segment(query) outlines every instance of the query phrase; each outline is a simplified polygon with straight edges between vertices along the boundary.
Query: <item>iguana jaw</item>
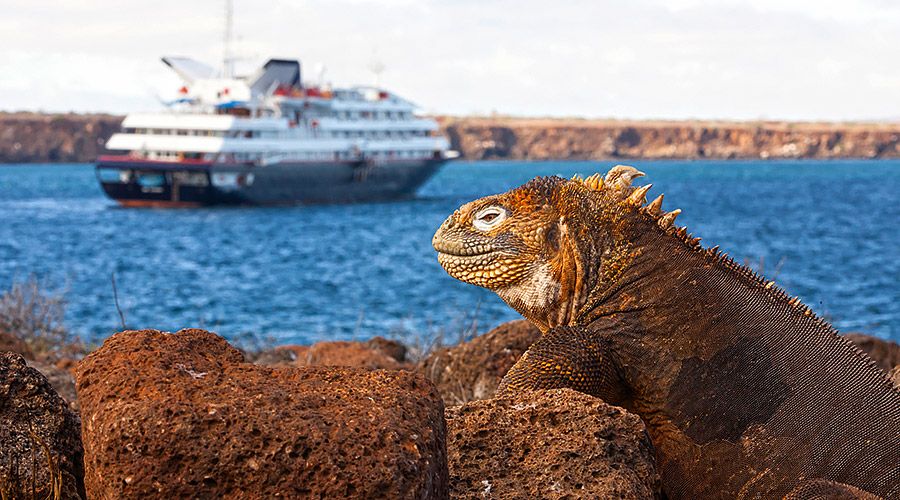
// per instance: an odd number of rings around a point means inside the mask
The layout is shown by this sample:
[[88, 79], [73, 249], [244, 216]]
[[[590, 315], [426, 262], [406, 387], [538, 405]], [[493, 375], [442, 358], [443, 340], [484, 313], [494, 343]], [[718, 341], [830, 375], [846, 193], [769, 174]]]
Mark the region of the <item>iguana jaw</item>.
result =
[[469, 232], [461, 231], [456, 226], [445, 223], [436, 233], [433, 239], [433, 247], [438, 253], [438, 261], [450, 276], [462, 281], [493, 290], [496, 290], [520, 280], [524, 266], [519, 260], [516, 252], [512, 249], [499, 249], [488, 239]]

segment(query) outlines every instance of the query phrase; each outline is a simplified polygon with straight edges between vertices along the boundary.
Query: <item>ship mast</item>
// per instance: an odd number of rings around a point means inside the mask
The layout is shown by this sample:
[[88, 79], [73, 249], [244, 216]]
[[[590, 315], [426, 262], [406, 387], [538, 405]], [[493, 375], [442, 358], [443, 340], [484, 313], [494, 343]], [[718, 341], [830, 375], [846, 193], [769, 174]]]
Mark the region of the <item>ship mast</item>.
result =
[[234, 59], [231, 50], [233, 35], [233, 0], [226, 0], [225, 5], [225, 18], [224, 41], [223, 68], [222, 67], [223, 78], [230, 79], [234, 77]]

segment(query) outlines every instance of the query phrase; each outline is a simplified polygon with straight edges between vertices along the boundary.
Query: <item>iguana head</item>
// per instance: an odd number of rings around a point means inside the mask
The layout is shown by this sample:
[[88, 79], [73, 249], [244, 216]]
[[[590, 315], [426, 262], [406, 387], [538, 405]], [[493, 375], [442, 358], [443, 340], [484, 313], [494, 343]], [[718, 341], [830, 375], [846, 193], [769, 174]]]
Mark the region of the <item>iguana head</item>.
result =
[[560, 325], [575, 324], [581, 310], [598, 288], [613, 283], [636, 255], [633, 235], [621, 234], [635, 229], [632, 221], [639, 219], [651, 225], [671, 226], [677, 211], [668, 215], [660, 213], [661, 197], [645, 207], [643, 203], [649, 186], [632, 188], [631, 181], [644, 174], [630, 166], [615, 166], [603, 179], [599, 174], [583, 179], [566, 180], [559, 177], [537, 178], [520, 187], [502, 194], [485, 197], [463, 205], [444, 222], [434, 235], [433, 242], [440, 264], [454, 278], [493, 290], [511, 306], [544, 330]]

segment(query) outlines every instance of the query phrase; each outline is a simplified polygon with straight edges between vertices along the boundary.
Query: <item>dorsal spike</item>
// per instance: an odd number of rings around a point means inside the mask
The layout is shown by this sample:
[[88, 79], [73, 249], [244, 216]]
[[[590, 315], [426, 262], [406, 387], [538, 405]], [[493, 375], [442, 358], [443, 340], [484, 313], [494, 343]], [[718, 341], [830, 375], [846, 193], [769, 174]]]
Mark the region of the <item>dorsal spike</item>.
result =
[[586, 187], [593, 190], [597, 191], [602, 189], [604, 182], [602, 177], [599, 173], [595, 173], [588, 177], [583, 181]]
[[675, 234], [679, 237], [683, 239], [687, 238], [687, 231], [686, 227], [683, 226], [676, 229]]
[[661, 213], [661, 208], [663, 200], [663, 194], [660, 194], [657, 198], [652, 201], [647, 207], [647, 211], [652, 215], [656, 216]]
[[648, 184], [634, 190], [629, 196], [625, 202], [634, 206], [642, 206], [646, 200], [646, 194], [652, 186], [652, 184]]
[[644, 173], [631, 166], [623, 165], [617, 165], [608, 171], [605, 178], [605, 183], [615, 189], [620, 190], [630, 187], [631, 184], [634, 179], [645, 175]]
[[681, 209], [676, 209], [672, 211], [665, 214], [660, 218], [658, 223], [661, 228], [666, 229], [672, 226], [677, 216], [681, 213]]
[[695, 238], [691, 238], [689, 242], [691, 246], [695, 247], [699, 246], [701, 239], [700, 237], [693, 237]]

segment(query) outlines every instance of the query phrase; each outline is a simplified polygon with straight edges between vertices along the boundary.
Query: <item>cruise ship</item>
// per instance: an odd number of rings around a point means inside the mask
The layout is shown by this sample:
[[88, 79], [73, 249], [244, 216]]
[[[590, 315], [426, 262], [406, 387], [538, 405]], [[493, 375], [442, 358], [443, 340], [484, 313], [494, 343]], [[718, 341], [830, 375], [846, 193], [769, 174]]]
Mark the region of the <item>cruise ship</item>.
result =
[[274, 205], [379, 201], [409, 198], [448, 160], [456, 156], [434, 119], [417, 116], [415, 104], [379, 87], [332, 88], [325, 84], [303, 84], [299, 60], [271, 59], [252, 75], [239, 78], [186, 57], [165, 57], [161, 60], [179, 75], [183, 83], [176, 98], [162, 112], [128, 114], [120, 130], [105, 143], [109, 153], [97, 159], [96, 174], [107, 195], [126, 207], [191, 207], [222, 204]]

